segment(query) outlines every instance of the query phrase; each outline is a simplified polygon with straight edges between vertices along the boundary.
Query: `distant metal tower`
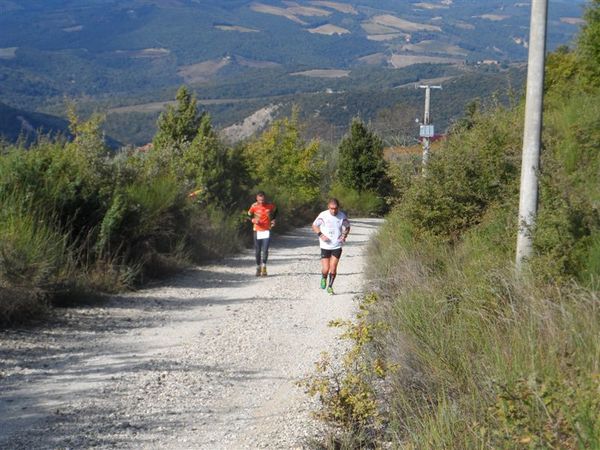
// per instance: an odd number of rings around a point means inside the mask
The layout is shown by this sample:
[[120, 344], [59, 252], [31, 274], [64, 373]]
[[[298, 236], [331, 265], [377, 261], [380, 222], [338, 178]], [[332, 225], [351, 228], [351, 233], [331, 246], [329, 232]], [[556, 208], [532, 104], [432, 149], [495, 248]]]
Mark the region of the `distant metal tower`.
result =
[[423, 120], [420, 126], [420, 137], [422, 138], [423, 150], [422, 164], [425, 167], [428, 161], [430, 152], [430, 138], [434, 137], [434, 126], [430, 122], [430, 107], [431, 89], [442, 89], [442, 86], [421, 85], [418, 87], [425, 90], [425, 107]]
[[543, 93], [548, 0], [532, 0], [531, 20], [525, 115], [521, 175], [519, 211], [519, 225], [516, 252], [516, 268], [519, 273], [524, 263], [533, 254], [533, 239], [532, 232], [536, 221], [538, 201], [538, 178], [543, 114]]

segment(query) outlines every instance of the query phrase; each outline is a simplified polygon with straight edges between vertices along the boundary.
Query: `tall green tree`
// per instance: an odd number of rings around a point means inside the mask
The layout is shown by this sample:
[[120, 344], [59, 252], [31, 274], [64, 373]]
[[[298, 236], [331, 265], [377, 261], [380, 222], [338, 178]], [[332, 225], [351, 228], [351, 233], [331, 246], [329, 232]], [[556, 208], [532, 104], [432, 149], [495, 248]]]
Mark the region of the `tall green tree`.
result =
[[187, 87], [181, 86], [176, 94], [177, 106], [168, 105], [166, 111], [160, 115], [157, 125], [158, 130], [153, 140], [154, 147], [159, 148], [163, 148], [170, 147], [175, 150], [181, 150], [182, 146], [187, 143], [191, 143], [199, 132], [205, 113], [198, 112], [196, 97], [189, 91]]
[[166, 112], [161, 115], [158, 121], [158, 130], [153, 141], [153, 150], [149, 158], [150, 174], [170, 172], [179, 178], [187, 189], [194, 192], [197, 199], [203, 202], [223, 206], [230, 206], [236, 201], [237, 179], [244, 174], [232, 173], [228, 166], [240, 167], [239, 163], [234, 160], [237, 154], [223, 145], [212, 125], [210, 115], [205, 112], [199, 112], [196, 99], [184, 85], [177, 92], [177, 105], [168, 107]]
[[592, 0], [585, 11], [584, 18], [586, 22], [582, 29], [579, 39], [578, 46], [578, 54], [584, 78], [587, 82], [596, 87], [600, 87], [600, 0]]
[[228, 149], [221, 141], [212, 126], [209, 114], [204, 114], [201, 118], [197, 133], [189, 145], [184, 145], [182, 156], [182, 161], [185, 177], [193, 182], [199, 191], [200, 200], [227, 207], [233, 205], [238, 198], [238, 191], [243, 179], [247, 178], [243, 171], [230, 170], [234, 167], [239, 169], [240, 165], [235, 159], [237, 155], [232, 149]]
[[389, 184], [386, 172], [387, 164], [383, 156], [384, 145], [382, 140], [359, 119], [354, 119], [351, 124], [350, 131], [342, 140], [339, 147], [339, 157], [338, 180], [343, 187], [349, 188], [361, 193], [365, 191], [371, 191], [382, 195], [386, 195]]

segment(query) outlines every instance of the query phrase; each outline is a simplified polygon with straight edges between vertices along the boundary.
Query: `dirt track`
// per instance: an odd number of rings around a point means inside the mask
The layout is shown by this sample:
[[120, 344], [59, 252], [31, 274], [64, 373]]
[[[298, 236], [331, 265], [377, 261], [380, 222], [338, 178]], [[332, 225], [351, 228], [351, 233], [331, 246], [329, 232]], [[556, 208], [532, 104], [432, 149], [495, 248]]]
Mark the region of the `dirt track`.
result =
[[268, 278], [253, 277], [254, 266], [250, 252], [214, 265], [197, 267], [157, 287], [114, 297], [102, 304], [63, 311], [49, 326], [0, 332], [0, 449], [89, 448], [231, 449], [244, 448], [303, 448], [321, 432], [321, 425], [312, 420], [309, 412], [317, 406], [294, 383], [310, 372], [321, 351], [339, 355], [344, 347], [336, 338], [338, 331], [327, 326], [329, 319], [351, 318], [356, 307], [355, 296], [362, 291], [365, 244], [380, 222], [373, 219], [354, 220], [352, 232], [341, 260], [335, 296], [329, 297], [319, 289], [318, 241], [308, 227], [278, 238], [272, 243]]

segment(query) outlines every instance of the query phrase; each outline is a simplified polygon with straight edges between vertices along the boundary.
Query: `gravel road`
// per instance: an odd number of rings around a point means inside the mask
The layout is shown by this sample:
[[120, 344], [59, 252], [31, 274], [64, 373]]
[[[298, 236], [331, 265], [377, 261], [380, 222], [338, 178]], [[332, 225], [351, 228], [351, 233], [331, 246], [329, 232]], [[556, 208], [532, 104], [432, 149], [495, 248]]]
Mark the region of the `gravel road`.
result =
[[356, 297], [364, 287], [363, 270], [366, 244], [381, 222], [375, 219], [354, 219], [352, 231], [340, 263], [335, 296], [331, 297], [318, 288], [319, 277], [318, 242], [308, 227], [275, 238], [271, 248], [268, 278], [255, 278], [252, 252], [211, 265], [196, 267], [151, 288], [115, 296], [99, 304], [62, 310], [46, 325], [0, 332], [0, 449], [158, 448], [169, 449], [307, 448], [324, 430], [309, 414], [318, 406], [295, 383], [311, 372], [322, 351], [339, 356], [345, 344], [336, 339], [340, 331], [327, 326], [328, 321], [338, 318], [351, 319], [356, 309]]

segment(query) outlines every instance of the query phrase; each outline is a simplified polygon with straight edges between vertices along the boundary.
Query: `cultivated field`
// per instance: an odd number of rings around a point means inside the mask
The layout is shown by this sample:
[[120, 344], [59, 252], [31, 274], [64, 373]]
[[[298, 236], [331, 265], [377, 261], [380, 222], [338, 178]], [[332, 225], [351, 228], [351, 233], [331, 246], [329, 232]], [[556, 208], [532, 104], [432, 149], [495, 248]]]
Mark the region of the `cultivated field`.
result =
[[564, 23], [577, 26], [583, 25], [585, 22], [583, 19], [575, 17], [561, 17], [560, 20], [563, 24]]
[[399, 50], [418, 53], [433, 53], [458, 56], [466, 56], [468, 52], [464, 49], [458, 46], [439, 41], [431, 40], [426, 40], [415, 44], [405, 44], [400, 47]]
[[372, 41], [381, 42], [388, 41], [401, 38], [405, 38], [407, 35], [399, 33], [391, 33], [389, 34], [383, 34], [367, 35], [367, 39]]
[[0, 59], [12, 59], [16, 57], [16, 51], [19, 47], [9, 47], [7, 48], [0, 48]]
[[311, 1], [310, 3], [317, 6], [327, 7], [338, 11], [343, 13], [357, 15], [358, 13], [356, 9], [351, 5], [334, 2], [328, 1]]
[[439, 64], [460, 64], [464, 62], [464, 59], [445, 57], [426, 56], [416, 55], [395, 54], [391, 56], [389, 61], [394, 68], [400, 68], [407, 67], [411, 65], [424, 63]]
[[340, 27], [330, 24], [326, 24], [316, 28], [308, 29], [309, 32], [312, 33], [327, 35], [333, 35], [337, 34], [340, 35], [344, 34], [348, 34], [351, 32], [344, 28]]
[[349, 76], [351, 70], [326, 69], [316, 69], [312, 70], [307, 70], [307, 71], [291, 73], [290, 75], [295, 76], [303, 76], [321, 78], [340, 78]]
[[296, 4], [287, 8], [287, 10], [293, 14], [298, 15], [310, 17], [312, 16], [319, 17], [324, 17], [331, 15], [331, 12], [329, 11], [313, 7], [301, 6]]
[[303, 21], [287, 9], [272, 6], [258, 3], [254, 3], [256, 4], [252, 4], [250, 8], [254, 11], [260, 13], [269, 14], [284, 17], [297, 23], [302, 25], [306, 25], [306, 22]]
[[474, 30], [476, 27], [472, 24], [460, 21], [458, 21], [453, 24], [457, 27], [466, 30]]
[[385, 14], [372, 17], [368, 23], [371, 23], [385, 27], [388, 27], [406, 32], [418, 32], [422, 31], [441, 32], [441, 28], [438, 26], [412, 22], [400, 18], [389, 14]]
[[62, 31], [69, 33], [82, 31], [84, 27], [81, 25], [76, 25], [78, 26], [74, 26], [63, 28], [62, 27]]
[[375, 36], [379, 35], [390, 34], [398, 34], [398, 29], [371, 22], [363, 22], [360, 27], [369, 35]]
[[[161, 102], [152, 102], [141, 104], [118, 107], [112, 108], [108, 110], [109, 114], [113, 113], [117, 114], [122, 113], [129, 113], [133, 112], [142, 113], [152, 113], [164, 111], [168, 105], [175, 106], [177, 105], [177, 101], [163, 101]], [[257, 99], [239, 99], [233, 98], [231, 99], [197, 99], [197, 103], [201, 105], [219, 105], [240, 103]]]
[[448, 7], [448, 6], [441, 4], [435, 4], [423, 2], [419, 3], [415, 3], [413, 6], [418, 8], [430, 10], [437, 9], [443, 9]]
[[480, 16], [475, 16], [486, 20], [495, 21], [502, 21], [510, 18], [510, 16], [506, 15], [488, 14], [484, 14]]
[[379, 52], [381, 53], [376, 53], [368, 55], [358, 58], [358, 61], [369, 65], [380, 65], [386, 63], [387, 63], [387, 57], [385, 53]]
[[164, 48], [147, 48], [137, 51], [128, 52], [131, 57], [136, 58], [158, 58], [166, 56], [172, 52], [168, 49]]
[[231, 59], [226, 57], [219, 59], [206, 61], [186, 66], [182, 66], [178, 71], [178, 74], [184, 79], [186, 83], [197, 83], [209, 81], [209, 80], [216, 75], [219, 70], [231, 63]]
[[213, 27], [224, 31], [234, 31], [238, 32], [247, 33], [259, 32], [259, 30], [241, 26], [227, 25], [216, 25]]

